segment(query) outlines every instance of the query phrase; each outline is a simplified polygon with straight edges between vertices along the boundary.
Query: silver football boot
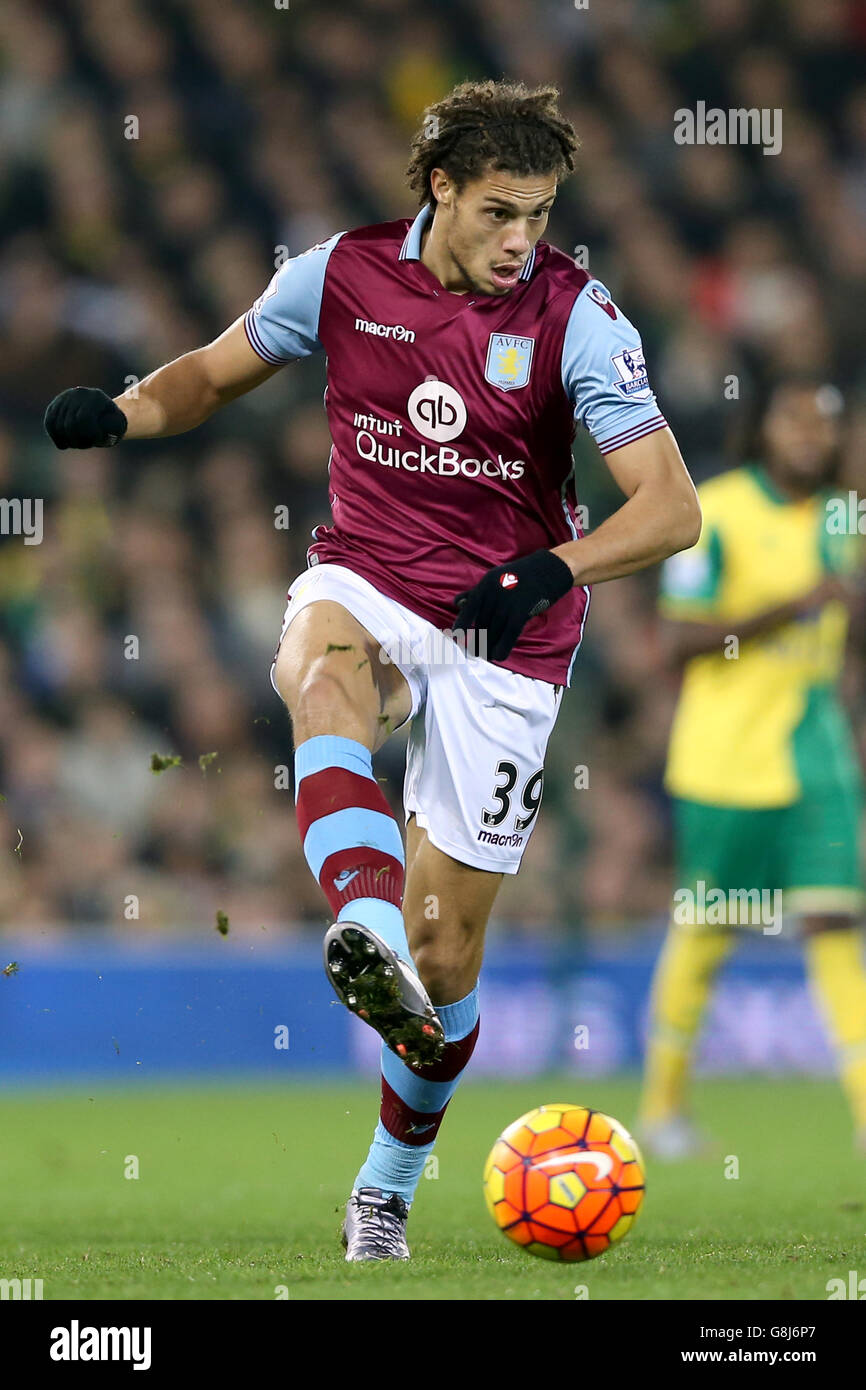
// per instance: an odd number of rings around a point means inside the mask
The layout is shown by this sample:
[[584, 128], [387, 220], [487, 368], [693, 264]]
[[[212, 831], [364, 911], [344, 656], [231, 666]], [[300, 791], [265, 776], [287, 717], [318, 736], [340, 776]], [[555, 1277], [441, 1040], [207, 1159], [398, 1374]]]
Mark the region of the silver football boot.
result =
[[336, 994], [348, 1009], [377, 1031], [389, 1047], [407, 1064], [429, 1064], [439, 1059], [445, 1046], [443, 1027], [415, 970], [403, 960], [371, 929], [356, 923], [337, 921], [329, 928], [324, 937], [324, 961], [326, 974]]
[[364, 1188], [353, 1193], [348, 1201], [342, 1235], [342, 1241], [346, 1251], [345, 1259], [350, 1262], [382, 1260], [408, 1260], [410, 1255], [405, 1232], [409, 1209], [404, 1200], [395, 1194], [386, 1199], [382, 1191], [376, 1188]]

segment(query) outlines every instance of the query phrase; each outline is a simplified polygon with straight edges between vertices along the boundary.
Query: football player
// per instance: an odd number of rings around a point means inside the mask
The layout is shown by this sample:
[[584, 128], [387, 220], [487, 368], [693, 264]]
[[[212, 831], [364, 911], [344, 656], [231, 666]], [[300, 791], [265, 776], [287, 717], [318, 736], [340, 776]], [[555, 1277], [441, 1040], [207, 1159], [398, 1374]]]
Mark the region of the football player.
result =
[[[558, 109], [556, 89], [488, 81], [464, 83], [426, 110], [412, 147], [407, 181], [419, 204], [417, 216], [343, 232], [282, 265], [256, 303], [216, 341], [165, 366], [115, 400], [94, 388], [72, 388], [50, 403], [45, 425], [58, 447], [90, 447], [187, 431], [297, 358], [327, 354], [326, 406], [332, 441], [328, 473], [332, 524], [315, 530], [306, 570], [293, 581], [271, 678], [294, 724], [296, 809], [306, 858], [334, 914], [325, 939], [325, 969], [340, 1000], [383, 1036], [380, 1120], [348, 1203], [344, 1234], [348, 1260], [405, 1259], [407, 1211], [443, 1117], [479, 1034], [478, 988], [485, 927], [503, 875], [517, 873], [540, 807], [545, 748], [583, 635], [592, 584], [629, 574], [695, 543], [701, 525], [695, 490], [650, 386], [638, 333], [594, 276], [542, 238], [560, 183], [574, 168], [577, 136]], [[624, 495], [623, 506], [588, 536], [577, 525], [572, 442], [577, 425], [591, 433]], [[391, 734], [410, 724], [403, 837], [372, 771], [371, 757]]]

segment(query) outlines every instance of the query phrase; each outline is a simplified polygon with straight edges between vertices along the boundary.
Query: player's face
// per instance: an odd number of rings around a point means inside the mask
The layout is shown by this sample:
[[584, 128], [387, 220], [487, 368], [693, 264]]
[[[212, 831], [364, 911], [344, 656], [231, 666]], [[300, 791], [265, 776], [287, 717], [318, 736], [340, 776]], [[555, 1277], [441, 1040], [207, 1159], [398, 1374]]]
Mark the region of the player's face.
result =
[[557, 189], [555, 175], [516, 176], [502, 171], [490, 171], [483, 177], [468, 184], [458, 193], [445, 175], [437, 182], [435, 170], [432, 185], [438, 201], [438, 217], [442, 220], [445, 248], [462, 284], [449, 286], [497, 296], [507, 295], [516, 287], [519, 275], [537, 241], [544, 232]]
[[837, 393], [830, 387], [818, 388], [782, 387], [774, 394], [763, 424], [763, 436], [769, 468], [782, 479], [804, 488], [817, 489], [827, 477], [840, 442], [840, 404]]

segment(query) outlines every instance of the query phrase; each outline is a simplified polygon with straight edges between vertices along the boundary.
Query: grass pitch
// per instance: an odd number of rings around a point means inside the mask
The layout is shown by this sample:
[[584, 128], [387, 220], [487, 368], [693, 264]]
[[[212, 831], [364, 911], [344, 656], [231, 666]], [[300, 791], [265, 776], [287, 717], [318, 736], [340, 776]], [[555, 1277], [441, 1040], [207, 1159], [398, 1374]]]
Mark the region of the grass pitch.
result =
[[[453, 1103], [437, 1146], [438, 1176], [422, 1179], [408, 1230], [414, 1259], [406, 1266], [348, 1266], [337, 1239], [344, 1202], [375, 1123], [377, 1086], [369, 1084], [270, 1087], [221, 1085], [117, 1091], [7, 1092], [0, 1101], [0, 1160], [4, 1213], [0, 1238], [0, 1278], [43, 1278], [45, 1299], [273, 1300], [285, 1288], [291, 1300], [574, 1300], [576, 1285], [586, 1285], [591, 1300], [827, 1299], [826, 1280], [866, 1270], [866, 1160], [853, 1157], [847, 1112], [833, 1083], [765, 1079], [704, 1083], [699, 1090], [698, 1117], [719, 1144], [709, 1157], [670, 1166], [649, 1162], [647, 1195], [640, 1218], [622, 1244], [588, 1264], [559, 1265], [528, 1256], [497, 1233], [482, 1201], [481, 1172], [486, 1154], [503, 1126], [538, 1103], [566, 1100], [601, 1108], [630, 1124], [637, 1099], [634, 1080], [554, 1078], [511, 1084], [465, 1083]], [[739, 1161], [739, 1178], [726, 1177], [732, 1155]]]

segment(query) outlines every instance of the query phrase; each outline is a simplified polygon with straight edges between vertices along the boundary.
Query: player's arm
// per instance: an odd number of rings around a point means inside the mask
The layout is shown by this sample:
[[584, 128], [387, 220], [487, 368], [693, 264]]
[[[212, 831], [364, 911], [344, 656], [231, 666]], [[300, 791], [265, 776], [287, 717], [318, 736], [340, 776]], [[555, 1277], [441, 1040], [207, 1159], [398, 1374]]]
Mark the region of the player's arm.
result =
[[256, 387], [279, 370], [279, 365], [266, 362], [250, 346], [242, 317], [214, 341], [163, 366], [113, 400], [99, 388], [73, 387], [53, 399], [45, 415], [45, 428], [58, 448], [109, 447], [123, 438], [134, 439], [167, 437], [188, 431], [202, 424], [217, 409]]
[[596, 281], [586, 285], [573, 303], [565, 333], [562, 357], [562, 382], [577, 419], [594, 438], [611, 474], [627, 501], [591, 534], [556, 547], [551, 553], [567, 565], [574, 584], [590, 584], [623, 577], [695, 545], [701, 533], [701, 513], [697, 494], [672, 433], [660, 411], [649, 381], [641, 341], [636, 329], [611, 300], [603, 285]]
[[281, 366], [264, 361], [251, 346], [241, 317], [214, 341], [161, 367], [113, 401], [127, 418], [126, 438], [157, 438], [171, 436], [196, 428], [220, 408], [260, 385], [279, 370]]
[[456, 597], [459, 610], [454, 629], [486, 629], [492, 660], [501, 661], [508, 655], [526, 624], [562, 599], [577, 584], [589, 584], [628, 575], [695, 544], [700, 534], [701, 514], [696, 493], [674, 439], [658, 407], [648, 381], [640, 338], [597, 281], [586, 284], [572, 305], [564, 337], [561, 368], [562, 385], [576, 416], [596, 441], [627, 501], [591, 535], [520, 557], [488, 571], [473, 589]]
[[834, 595], [829, 593], [824, 594], [824, 583], [816, 589], [797, 599], [773, 606], [747, 618], [706, 621], [668, 617], [660, 619], [659, 634], [664, 656], [673, 665], [681, 665], [696, 656], [724, 650], [725, 641], [735, 634], [741, 643], [770, 632], [812, 611]]
[[557, 547], [551, 551], [568, 565], [574, 584], [590, 584], [622, 577], [656, 563], [695, 544], [701, 534], [701, 513], [697, 494], [670, 429], [666, 427], [605, 455], [605, 463], [628, 500], [590, 535]]
[[134, 439], [166, 437], [194, 429], [220, 408], [264, 382], [284, 365], [321, 349], [318, 327], [326, 265], [340, 234], [331, 239], [284, 263], [254, 306], [211, 343], [164, 365], [114, 399], [98, 388], [72, 387], [55, 398], [46, 411], [45, 428], [58, 448], [109, 447], [125, 437]]
[[814, 586], [784, 601], [766, 607], [747, 616], [726, 613], [723, 598], [725, 588], [723, 580], [727, 568], [725, 512], [720, 515], [717, 503], [709, 504], [700, 539], [694, 548], [674, 555], [663, 565], [659, 601], [660, 616], [659, 635], [663, 653], [670, 664], [678, 666], [697, 656], [721, 651], [729, 638], [735, 635], [742, 644], [788, 624], [818, 613], [828, 602], [844, 602], [853, 623], [863, 612], [863, 578], [859, 538], [846, 538], [827, 561], [831, 567]]
[[863, 601], [852, 582], [841, 576], [832, 575], [826, 577], [806, 593], [779, 604], [771, 606], [747, 618], [715, 618], [711, 621], [700, 621], [667, 615], [660, 620], [659, 635], [664, 655], [670, 664], [678, 666], [697, 656], [722, 650], [726, 641], [734, 634], [743, 643], [819, 611], [826, 603], [841, 600], [854, 614]]

